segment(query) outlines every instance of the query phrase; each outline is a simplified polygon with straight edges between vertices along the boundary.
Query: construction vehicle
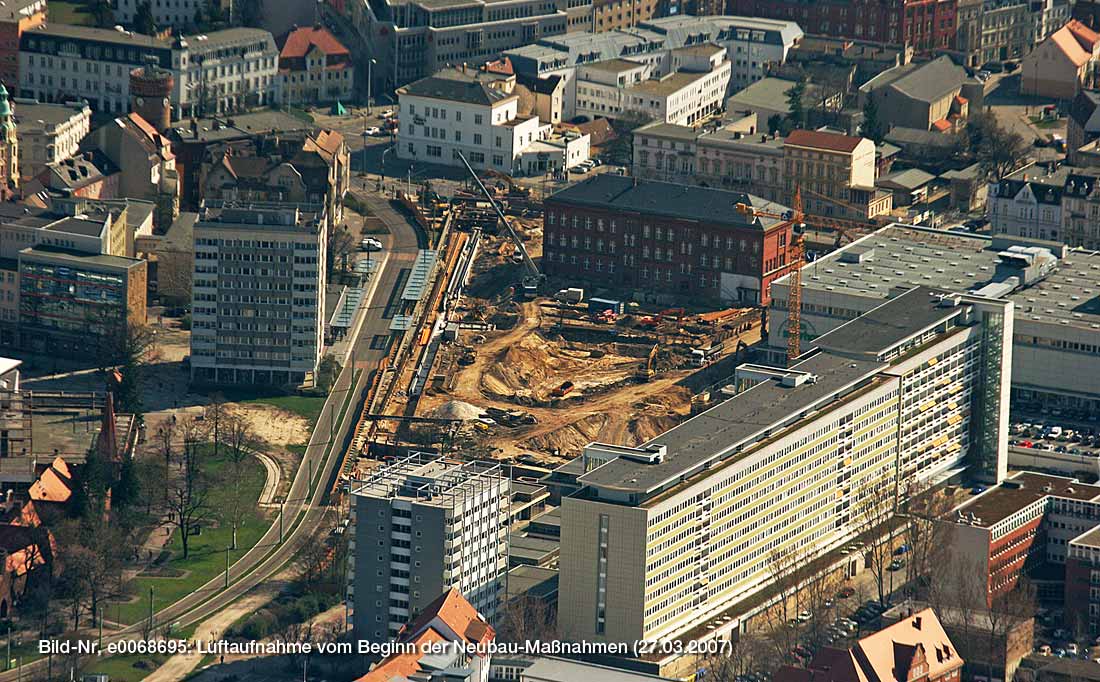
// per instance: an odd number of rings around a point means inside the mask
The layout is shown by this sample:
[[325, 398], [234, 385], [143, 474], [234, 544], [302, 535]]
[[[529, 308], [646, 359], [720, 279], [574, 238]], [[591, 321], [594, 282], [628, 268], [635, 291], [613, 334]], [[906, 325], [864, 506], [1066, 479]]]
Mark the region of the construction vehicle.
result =
[[532, 300], [536, 295], [542, 276], [533, 260], [530, 256], [521, 238], [507, 218], [494, 196], [490, 193], [463, 154], [456, 149], [455, 153], [462, 162], [470, 176], [492, 207], [498, 219], [504, 226], [517, 249], [521, 255], [522, 262], [527, 272], [521, 282], [523, 299]]
[[781, 214], [762, 211], [750, 205], [741, 203], [736, 205], [736, 210], [745, 215], [769, 217], [792, 222], [792, 238], [788, 248], [788, 263], [795, 266], [790, 272], [788, 283], [788, 348], [787, 352], [788, 362], [792, 362], [801, 355], [801, 298], [802, 292], [801, 275], [804, 253], [804, 243], [802, 233], [804, 229], [801, 190], [800, 186], [796, 188], [792, 203], [792, 209]]
[[692, 364], [696, 367], [704, 367], [709, 365], [716, 361], [722, 350], [721, 344], [701, 349], [692, 349], [691, 354]]
[[646, 382], [650, 381], [654, 378], [656, 373], [655, 366], [657, 355], [659, 351], [659, 344], [654, 344], [648, 354], [645, 362], [640, 365], [635, 378]]
[[514, 179], [509, 175], [493, 169], [487, 169], [483, 171], [483, 175], [490, 178], [495, 178], [501, 182], [496, 183], [496, 187], [500, 188], [502, 184], [506, 186], [507, 190], [506, 195], [511, 196], [528, 197], [531, 191], [522, 187], [515, 183]]
[[575, 385], [572, 381], [566, 381], [551, 391], [551, 396], [556, 397], [563, 397], [572, 391]]

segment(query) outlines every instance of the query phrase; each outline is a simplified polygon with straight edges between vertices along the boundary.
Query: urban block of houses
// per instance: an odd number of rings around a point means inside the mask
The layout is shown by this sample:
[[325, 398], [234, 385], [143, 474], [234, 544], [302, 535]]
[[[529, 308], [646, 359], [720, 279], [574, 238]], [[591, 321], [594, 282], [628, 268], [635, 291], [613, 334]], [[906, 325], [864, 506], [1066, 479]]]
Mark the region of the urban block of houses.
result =
[[969, 77], [964, 69], [956, 64], [946, 55], [925, 63], [911, 63], [895, 67], [883, 72], [860, 87], [860, 105], [871, 99], [877, 106], [879, 120], [888, 128], [898, 127], [929, 131], [947, 132], [957, 130], [962, 126], [972, 107], [980, 108], [984, 99], [983, 85]]
[[1021, 61], [1020, 78], [1020, 94], [1060, 100], [1072, 100], [1082, 88], [1087, 88], [1093, 85], [1097, 60], [1100, 56], [1100, 35], [1077, 20], [1071, 20], [1044, 40]]
[[1063, 242], [1069, 246], [1090, 249], [1100, 248], [1100, 197], [1096, 183], [1100, 169], [1063, 166], [1051, 172], [1043, 166], [1032, 165], [1017, 171], [998, 182], [990, 183], [988, 193], [988, 214], [993, 232], [1037, 239]]
[[803, 37], [802, 29], [794, 22], [735, 16], [715, 15], [670, 17], [640, 22], [628, 31], [619, 30], [602, 33], [578, 32], [542, 37], [528, 45], [505, 51], [516, 73], [539, 77], [558, 75], [565, 81], [565, 102], [564, 119], [576, 117], [578, 70], [599, 62], [621, 59], [650, 64], [658, 77], [677, 71], [678, 49], [713, 43], [725, 48], [730, 71], [726, 95], [764, 77], [766, 65], [785, 62], [789, 52]]

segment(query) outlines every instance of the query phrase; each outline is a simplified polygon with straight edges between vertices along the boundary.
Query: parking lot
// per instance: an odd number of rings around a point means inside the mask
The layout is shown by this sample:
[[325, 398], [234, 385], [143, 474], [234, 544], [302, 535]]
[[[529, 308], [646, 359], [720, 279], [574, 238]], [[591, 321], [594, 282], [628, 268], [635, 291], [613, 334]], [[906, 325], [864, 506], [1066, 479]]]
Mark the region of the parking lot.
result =
[[1086, 456], [1100, 456], [1100, 428], [1091, 426], [1078, 426], [1074, 428], [1069, 425], [1064, 426], [1048, 420], [1040, 423], [1026, 422], [1015, 422], [1010, 425], [1009, 434], [1009, 446]]

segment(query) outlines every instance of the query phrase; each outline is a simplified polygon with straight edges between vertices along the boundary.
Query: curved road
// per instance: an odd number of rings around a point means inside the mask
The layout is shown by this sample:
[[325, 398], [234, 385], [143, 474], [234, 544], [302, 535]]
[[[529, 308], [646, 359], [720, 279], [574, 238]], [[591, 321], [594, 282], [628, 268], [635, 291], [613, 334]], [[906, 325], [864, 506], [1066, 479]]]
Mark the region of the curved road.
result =
[[[229, 573], [230, 586], [226, 589], [223, 573], [186, 597], [156, 612], [153, 620], [157, 628], [169, 623], [185, 626], [198, 622], [215, 613], [276, 573], [318, 530], [328, 510], [324, 503], [339, 471], [345, 449], [355, 427], [371, 372], [362, 371], [352, 387], [353, 367], [347, 362], [324, 405], [286, 499], [281, 530], [279, 517], [254, 547], [231, 565]], [[397, 300], [418, 251], [426, 245], [426, 236], [381, 196], [352, 191], [391, 231], [384, 241], [389, 256], [374, 284], [362, 324], [354, 341], [356, 365], [372, 367], [386, 354], [390, 323]], [[0, 682], [6, 682], [43, 671], [46, 666], [45, 658], [23, 665], [21, 672], [15, 669], [0, 674]], [[146, 625], [144, 620], [103, 638], [104, 643], [141, 635]], [[345, 402], [348, 390], [355, 391], [342, 423], [340, 412]], [[321, 483], [310, 493], [310, 474], [322, 473]], [[335, 446], [329, 449], [329, 423], [336, 424]], [[280, 533], [286, 535], [280, 544]]]

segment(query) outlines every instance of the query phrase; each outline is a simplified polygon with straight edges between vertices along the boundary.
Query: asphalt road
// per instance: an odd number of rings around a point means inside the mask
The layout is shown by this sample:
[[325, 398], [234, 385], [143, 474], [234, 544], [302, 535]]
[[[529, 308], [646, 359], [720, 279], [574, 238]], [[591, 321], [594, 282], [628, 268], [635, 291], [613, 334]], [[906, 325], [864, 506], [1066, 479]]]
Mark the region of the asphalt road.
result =
[[[229, 568], [230, 586], [223, 590], [225, 577], [220, 575], [183, 599], [155, 612], [155, 627], [177, 623], [182, 627], [200, 621], [216, 612], [275, 574], [307, 542], [314, 538], [330, 508], [323, 506], [343, 460], [344, 447], [355, 427], [371, 372], [361, 371], [352, 386], [354, 365], [370, 370], [383, 356], [388, 348], [378, 340], [389, 335], [391, 301], [401, 293], [400, 289], [415, 259], [417, 251], [426, 241], [425, 235], [379, 196], [355, 191], [356, 195], [390, 228], [390, 234], [382, 240], [390, 255], [380, 274], [355, 343], [355, 365], [347, 363], [324, 405], [300, 466], [291, 484], [284, 507], [282, 525], [278, 518], [254, 547]], [[46, 661], [41, 659], [0, 674], [0, 682], [5, 682], [45, 671]], [[141, 635], [147, 624], [138, 623], [104, 638], [104, 643]], [[349, 404], [347, 417], [343, 423], [337, 423], [350, 387], [356, 397]], [[322, 483], [310, 494], [310, 474], [323, 474]], [[329, 449], [330, 434], [327, 426], [331, 422], [339, 426], [334, 436], [338, 445]], [[293, 523], [304, 513], [300, 523]]]

